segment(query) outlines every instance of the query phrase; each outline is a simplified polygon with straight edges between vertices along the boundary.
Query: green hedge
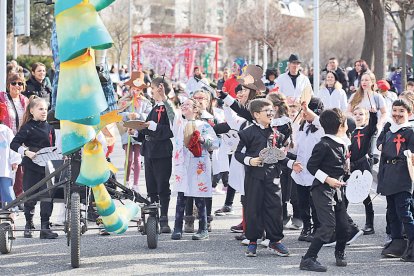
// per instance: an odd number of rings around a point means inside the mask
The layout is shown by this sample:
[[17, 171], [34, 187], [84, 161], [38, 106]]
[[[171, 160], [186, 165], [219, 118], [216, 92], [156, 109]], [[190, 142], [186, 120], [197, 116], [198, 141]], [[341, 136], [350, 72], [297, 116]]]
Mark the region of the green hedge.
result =
[[[51, 63], [52, 65], [53, 60], [51, 56], [33, 55], [19, 55], [16, 60], [20, 66], [21, 66], [29, 70], [30, 72], [31, 68], [31, 65], [35, 63], [36, 62], [40, 62], [46, 65], [47, 69], [51, 68]], [[12, 55], [8, 55], [7, 58], [8, 62], [9, 61], [13, 59]]]

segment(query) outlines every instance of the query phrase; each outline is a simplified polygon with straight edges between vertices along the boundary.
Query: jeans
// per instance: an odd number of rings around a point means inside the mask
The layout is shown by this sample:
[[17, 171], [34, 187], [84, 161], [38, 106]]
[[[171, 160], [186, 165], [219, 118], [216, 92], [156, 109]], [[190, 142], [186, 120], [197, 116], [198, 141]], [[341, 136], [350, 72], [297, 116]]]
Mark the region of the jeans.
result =
[[413, 200], [412, 194], [408, 192], [400, 192], [392, 195], [386, 196], [387, 202], [387, 215], [389, 220], [391, 231], [391, 235], [392, 239], [403, 239], [402, 228], [401, 222], [404, 225], [405, 231], [409, 241], [414, 241], [414, 222], [413, 215], [411, 211]]

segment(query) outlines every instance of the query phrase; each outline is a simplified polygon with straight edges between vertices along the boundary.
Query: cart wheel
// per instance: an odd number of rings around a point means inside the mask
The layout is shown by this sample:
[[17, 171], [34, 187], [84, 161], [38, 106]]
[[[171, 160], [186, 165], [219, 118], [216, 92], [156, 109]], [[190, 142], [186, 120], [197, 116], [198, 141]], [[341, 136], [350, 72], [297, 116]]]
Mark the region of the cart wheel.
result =
[[80, 194], [75, 192], [71, 194], [71, 198], [70, 221], [70, 234], [71, 256], [71, 264], [73, 268], [78, 268], [80, 263], [80, 233], [81, 229], [80, 222]]
[[146, 225], [146, 231], [148, 248], [153, 249], [157, 248], [158, 238], [159, 231], [158, 230], [158, 223], [157, 218], [153, 216], [149, 216]]
[[8, 223], [1, 223], [0, 226], [0, 252], [3, 254], [7, 254], [11, 252], [12, 246], [12, 234], [13, 236], [12, 230], [12, 226]]

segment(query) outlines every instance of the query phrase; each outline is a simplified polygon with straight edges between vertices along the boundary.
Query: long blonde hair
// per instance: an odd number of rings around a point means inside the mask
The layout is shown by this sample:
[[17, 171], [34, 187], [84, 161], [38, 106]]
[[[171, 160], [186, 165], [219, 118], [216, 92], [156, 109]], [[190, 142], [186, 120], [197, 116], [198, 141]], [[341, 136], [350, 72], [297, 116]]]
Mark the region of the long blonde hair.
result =
[[23, 119], [22, 126], [26, 124], [28, 122], [33, 119], [33, 115], [31, 113], [31, 109], [40, 104], [41, 103], [45, 103], [47, 107], [47, 102], [42, 98], [35, 95], [32, 95], [29, 99], [29, 104], [28, 104], [23, 116]]
[[[358, 89], [355, 93], [352, 99], [349, 104], [351, 105], [351, 110], [352, 110], [359, 104], [360, 104], [364, 97], [364, 91], [361, 85], [360, 85]], [[375, 92], [375, 87], [376, 79], [375, 75], [371, 72], [366, 72], [361, 75], [361, 80], [364, 75], [368, 75], [370, 78], [372, 82], [371, 90], [374, 92]]]

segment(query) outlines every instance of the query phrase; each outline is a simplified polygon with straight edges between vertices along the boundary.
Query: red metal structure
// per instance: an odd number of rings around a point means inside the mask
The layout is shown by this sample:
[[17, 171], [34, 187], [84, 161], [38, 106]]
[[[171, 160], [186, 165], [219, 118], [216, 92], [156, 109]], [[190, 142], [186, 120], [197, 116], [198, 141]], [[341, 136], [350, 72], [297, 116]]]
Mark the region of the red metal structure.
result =
[[[141, 50], [141, 44], [146, 41], [156, 39], [187, 39], [190, 41], [194, 41], [197, 43], [208, 43], [215, 42], [215, 78], [218, 78], [218, 69], [219, 41], [223, 39], [221, 36], [201, 34], [185, 33], [180, 34], [146, 34], [138, 35], [134, 36], [132, 40], [131, 51], [131, 66], [132, 70], [140, 70], [142, 66], [140, 58]], [[189, 48], [185, 49], [183, 53], [181, 53], [184, 57], [186, 69], [186, 74], [188, 78], [192, 72], [195, 55], [195, 50]], [[175, 61], [172, 65], [171, 74], [173, 73], [176, 63], [175, 65]]]

